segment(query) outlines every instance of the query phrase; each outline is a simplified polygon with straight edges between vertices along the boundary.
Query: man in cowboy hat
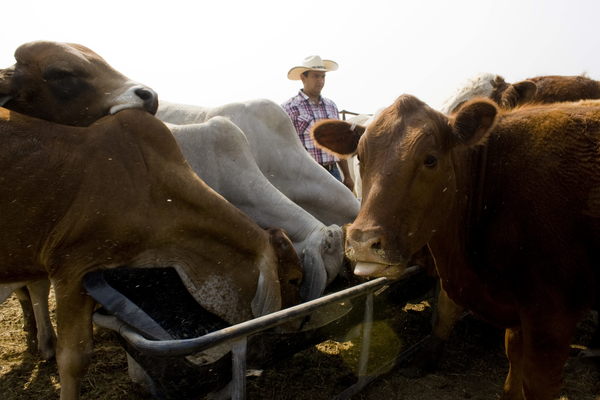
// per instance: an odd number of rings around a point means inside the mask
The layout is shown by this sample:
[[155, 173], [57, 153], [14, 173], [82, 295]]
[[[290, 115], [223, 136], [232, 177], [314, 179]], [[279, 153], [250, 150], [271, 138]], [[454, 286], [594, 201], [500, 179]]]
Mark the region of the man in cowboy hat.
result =
[[[335, 177], [346, 185], [352, 191], [354, 184], [349, 172], [347, 161], [340, 159], [316, 147], [310, 135], [310, 129], [315, 122], [320, 119], [339, 119], [337, 105], [331, 100], [320, 95], [324, 85], [326, 72], [338, 70], [338, 64], [330, 60], [322, 60], [317, 54], [305, 58], [302, 65], [291, 68], [288, 73], [288, 80], [301, 80], [303, 85], [298, 94], [281, 105], [289, 115], [300, 138], [302, 143], [312, 157]], [[337, 166], [338, 164], [343, 174], [343, 181]]]

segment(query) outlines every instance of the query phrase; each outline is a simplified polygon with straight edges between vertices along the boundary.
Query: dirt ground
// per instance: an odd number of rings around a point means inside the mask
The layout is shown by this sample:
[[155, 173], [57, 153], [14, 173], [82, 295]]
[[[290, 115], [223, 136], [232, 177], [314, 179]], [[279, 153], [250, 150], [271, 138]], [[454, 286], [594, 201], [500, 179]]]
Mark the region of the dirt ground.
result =
[[[468, 399], [477, 400], [498, 399], [507, 369], [507, 362], [503, 353], [502, 332], [468, 315], [456, 327], [443, 355], [439, 369], [434, 373], [418, 378], [406, 377], [406, 369], [393, 368], [351, 398], [360, 400], [371, 399], [444, 400]], [[300, 400], [317, 400], [334, 398], [355, 382], [360, 348], [361, 324], [337, 334], [335, 339], [320, 343], [272, 365], [247, 381], [247, 399]], [[12, 296], [0, 308], [0, 398], [6, 400], [59, 399], [58, 375], [54, 361], [43, 362], [26, 352], [19, 302]], [[428, 334], [432, 299], [429, 292], [411, 302], [384, 306], [376, 303], [376, 319], [373, 324], [368, 373], [383, 367], [389, 360]], [[129, 380], [125, 354], [114, 332], [95, 327], [95, 348], [92, 364], [83, 382], [82, 399], [107, 400], [119, 399], [140, 400], [152, 398]], [[600, 368], [598, 360], [571, 358], [566, 366], [564, 386], [560, 400], [600, 400]], [[597, 323], [597, 315], [591, 314], [581, 325], [574, 344], [585, 345]]]

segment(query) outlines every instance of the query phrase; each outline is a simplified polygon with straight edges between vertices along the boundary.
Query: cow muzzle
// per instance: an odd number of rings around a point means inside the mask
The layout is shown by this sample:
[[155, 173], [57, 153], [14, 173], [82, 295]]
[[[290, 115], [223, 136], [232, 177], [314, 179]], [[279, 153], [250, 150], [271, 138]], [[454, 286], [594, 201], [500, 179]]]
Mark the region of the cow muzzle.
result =
[[403, 275], [407, 265], [408, 258], [404, 257], [397, 249], [388, 248], [385, 244], [386, 242], [383, 236], [374, 231], [368, 231], [352, 230], [348, 232], [345, 247], [345, 253], [348, 259], [352, 261], [354, 265], [354, 274], [358, 276], [369, 277], [386, 277], [394, 279]]
[[129, 88], [115, 99], [114, 104], [111, 106], [109, 111], [111, 115], [116, 113], [125, 109], [134, 108], [142, 109], [154, 115], [158, 108], [158, 94], [152, 89], [142, 85], [136, 85]]

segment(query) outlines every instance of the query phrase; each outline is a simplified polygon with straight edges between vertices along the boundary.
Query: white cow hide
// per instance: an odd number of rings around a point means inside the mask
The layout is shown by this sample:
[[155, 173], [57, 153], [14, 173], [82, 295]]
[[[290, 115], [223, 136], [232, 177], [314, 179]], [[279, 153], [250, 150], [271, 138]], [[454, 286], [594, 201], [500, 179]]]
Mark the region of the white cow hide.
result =
[[262, 99], [228, 104], [220, 107], [210, 108], [172, 103], [160, 101], [157, 117], [165, 122], [182, 125], [203, 122], [214, 116], [226, 117], [241, 129], [246, 136], [256, 163], [266, 178], [287, 197], [326, 225], [336, 224], [340, 226], [353, 221], [359, 211], [359, 202], [350, 190], [323, 168], [310, 156], [301, 143], [289, 117], [279, 105], [269, 100]]

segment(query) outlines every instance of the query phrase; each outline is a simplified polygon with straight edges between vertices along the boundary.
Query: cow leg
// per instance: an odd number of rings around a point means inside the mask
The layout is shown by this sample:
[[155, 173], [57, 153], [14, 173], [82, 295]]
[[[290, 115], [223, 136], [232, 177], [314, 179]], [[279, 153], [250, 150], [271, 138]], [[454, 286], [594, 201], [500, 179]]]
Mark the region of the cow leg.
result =
[[509, 400], [523, 400], [523, 381], [522, 377], [523, 371], [523, 343], [522, 332], [520, 328], [510, 328], [505, 330], [505, 349], [507, 357], [509, 361], [509, 371], [504, 384], [502, 399]]
[[60, 379], [61, 387], [60, 400], [75, 400], [79, 398], [81, 380], [88, 368], [92, 353], [92, 315], [94, 303], [91, 297], [87, 296], [80, 284], [73, 285], [61, 284], [62, 280], [52, 280], [55, 289], [57, 329], [57, 351], [56, 356]]
[[576, 328], [577, 322], [581, 318], [581, 313], [573, 312], [558, 312], [554, 306], [554, 314], [548, 315], [547, 310], [552, 310], [552, 305], [547, 304], [546, 315], [541, 310], [522, 317], [522, 328], [523, 356], [522, 369], [524, 398], [528, 400], [550, 400], [556, 398], [562, 385], [563, 369], [569, 354], [570, 344]]
[[461, 317], [464, 311], [464, 308], [460, 306], [450, 299], [444, 289], [440, 287], [437, 299], [437, 304], [433, 318], [433, 335], [438, 338], [443, 342], [446, 342], [449, 338], [456, 323]]
[[56, 337], [50, 318], [48, 300], [50, 285], [50, 281], [46, 279], [42, 279], [29, 284], [27, 287], [31, 298], [37, 331], [37, 349], [41, 356], [45, 360], [49, 360], [54, 357], [55, 353]]
[[[455, 325], [460, 318], [464, 311], [464, 308], [460, 306], [450, 299], [443, 288], [438, 288], [437, 303], [434, 311], [432, 325], [432, 336], [424, 349], [423, 360], [421, 367], [424, 371], [431, 371], [436, 368], [442, 353], [443, 349], [449, 338]], [[439, 286], [439, 282], [436, 284]]]
[[37, 338], [36, 340], [37, 331], [35, 317], [31, 299], [28, 291], [26, 287], [23, 287], [15, 289], [14, 293], [20, 304], [23, 316], [23, 329], [26, 333], [27, 351], [32, 354], [35, 354], [37, 346]]
[[438, 284], [437, 303], [434, 310], [432, 323], [433, 327], [432, 334], [424, 342], [422, 348], [418, 351], [413, 364], [410, 368], [404, 370], [403, 375], [413, 377], [420, 377], [436, 369], [445, 346], [456, 323], [464, 312], [464, 308], [460, 306], [450, 299], [445, 291], [439, 287], [439, 281]]

